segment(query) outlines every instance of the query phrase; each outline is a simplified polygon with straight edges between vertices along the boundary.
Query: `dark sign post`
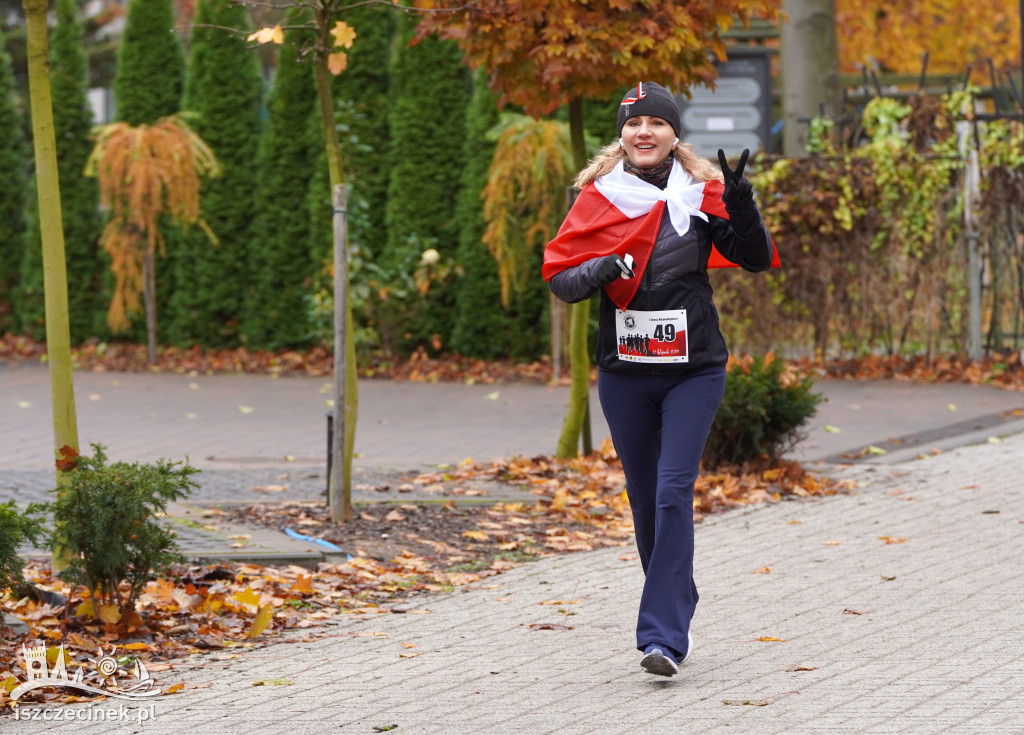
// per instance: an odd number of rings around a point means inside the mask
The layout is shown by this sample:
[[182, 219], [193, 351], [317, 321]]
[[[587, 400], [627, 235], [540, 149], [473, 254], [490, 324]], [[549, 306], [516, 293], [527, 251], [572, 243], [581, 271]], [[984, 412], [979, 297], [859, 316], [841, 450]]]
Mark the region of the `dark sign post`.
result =
[[730, 157], [737, 157], [744, 150], [772, 152], [770, 135], [772, 106], [770, 60], [770, 51], [766, 49], [732, 49], [728, 61], [715, 63], [718, 74], [715, 91], [702, 86], [690, 88], [692, 98], [688, 99], [683, 95], [676, 95], [682, 114], [682, 129], [680, 139], [691, 144], [698, 155], [716, 160], [719, 147]]

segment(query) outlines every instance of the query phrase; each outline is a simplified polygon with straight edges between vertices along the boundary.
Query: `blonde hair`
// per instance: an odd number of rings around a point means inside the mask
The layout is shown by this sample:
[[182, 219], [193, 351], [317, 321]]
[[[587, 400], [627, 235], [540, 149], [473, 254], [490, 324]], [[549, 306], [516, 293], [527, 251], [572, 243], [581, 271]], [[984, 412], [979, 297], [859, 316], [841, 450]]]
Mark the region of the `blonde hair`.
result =
[[[591, 183], [598, 178], [610, 172], [621, 161], [627, 158], [626, 154], [618, 140], [605, 146], [578, 175], [575, 181], [575, 185], [579, 190]], [[692, 145], [688, 143], [678, 143], [673, 151], [673, 155], [687, 173], [697, 181], [705, 182], [711, 180], [723, 181], [723, 175], [720, 169], [708, 159], [699, 157], [694, 153]]]

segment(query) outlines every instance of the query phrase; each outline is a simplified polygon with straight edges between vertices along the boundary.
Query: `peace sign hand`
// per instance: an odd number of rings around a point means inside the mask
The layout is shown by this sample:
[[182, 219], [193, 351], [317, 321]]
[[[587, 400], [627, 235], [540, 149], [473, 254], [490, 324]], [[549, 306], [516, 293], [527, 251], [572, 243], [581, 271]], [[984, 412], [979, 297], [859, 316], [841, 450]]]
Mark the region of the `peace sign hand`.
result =
[[735, 203], [748, 197], [752, 196], [752, 184], [742, 176], [749, 154], [749, 149], [744, 149], [735, 170], [730, 169], [724, 151], [719, 148], [718, 156], [724, 179], [724, 192], [721, 199], [727, 203]]

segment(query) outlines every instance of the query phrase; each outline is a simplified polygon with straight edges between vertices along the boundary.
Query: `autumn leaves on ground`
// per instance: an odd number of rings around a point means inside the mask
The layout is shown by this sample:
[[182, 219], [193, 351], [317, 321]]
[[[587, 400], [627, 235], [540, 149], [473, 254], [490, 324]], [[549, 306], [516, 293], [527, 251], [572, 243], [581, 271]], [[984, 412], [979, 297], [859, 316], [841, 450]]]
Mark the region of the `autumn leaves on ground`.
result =
[[[87, 679], [101, 677], [96, 665], [101, 653], [114, 650], [126, 667], [136, 655], [159, 680], [165, 695], [191, 686], [186, 677], [174, 673], [175, 662], [187, 655], [257, 646], [272, 640], [327, 635], [323, 622], [336, 617], [405, 613], [411, 597], [488, 584], [488, 578], [538, 558], [615, 545], [631, 556], [631, 521], [621, 466], [608, 441], [597, 452], [581, 459], [515, 458], [406, 478], [410, 483], [455, 489], [482, 482], [512, 485], [530, 492], [533, 502], [501, 502], [487, 505], [464, 502], [407, 503], [358, 506], [354, 520], [341, 526], [331, 523], [325, 507], [315, 503], [265, 504], [230, 510], [210, 509], [206, 521], [213, 527], [221, 520], [277, 528], [287, 524], [305, 534], [331, 541], [345, 551], [313, 569], [292, 566], [271, 568], [248, 564], [184, 565], [149, 583], [133, 612], [95, 611], [86, 590], [54, 578], [47, 563], [31, 562], [24, 573], [39, 593], [17, 599], [5, 594], [3, 611], [27, 622], [31, 630], [20, 636], [0, 628], [0, 712], [15, 705], [8, 694], [25, 679], [20, 648], [47, 645], [52, 664], [63, 643], [68, 666], [83, 666]], [[694, 509], [698, 519], [740, 505], [834, 494], [846, 489], [845, 485], [807, 471], [796, 463], [782, 462], [773, 467], [727, 468], [699, 477]], [[877, 360], [818, 367], [818, 372], [866, 377], [898, 374], [939, 381], [959, 376], [1018, 388], [1023, 384], [1019, 359], [993, 360], [981, 365], [938, 360], [931, 364]], [[400, 365], [376, 364], [375, 374], [397, 379], [491, 382], [499, 380], [550, 380], [549, 367], [543, 363], [526, 366], [496, 365], [476, 361], [432, 360], [422, 355]], [[292, 364], [288, 356], [265, 358], [234, 352], [230, 357], [186, 352], [163, 352], [160, 371], [212, 370], [218, 359], [224, 369], [258, 371]], [[134, 353], [109, 347], [101, 360], [95, 347], [79, 352], [77, 360], [87, 369], [136, 369]], [[66, 691], [45, 688], [26, 693], [17, 703], [82, 701]], [[32, 345], [0, 341], [0, 358], [32, 359]], [[329, 358], [323, 355], [321, 369], [330, 371]], [[301, 369], [308, 373], [311, 362], [307, 358]]]

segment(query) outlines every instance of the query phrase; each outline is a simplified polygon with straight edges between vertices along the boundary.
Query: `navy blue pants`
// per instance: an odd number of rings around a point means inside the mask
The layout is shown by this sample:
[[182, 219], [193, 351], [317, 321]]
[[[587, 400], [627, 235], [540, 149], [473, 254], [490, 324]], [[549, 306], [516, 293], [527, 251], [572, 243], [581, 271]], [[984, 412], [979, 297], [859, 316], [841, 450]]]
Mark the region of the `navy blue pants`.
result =
[[636, 542], [645, 578], [637, 622], [637, 648], [642, 651], [650, 644], [660, 644], [679, 660], [687, 654], [687, 634], [699, 598], [693, 576], [694, 537], [693, 508], [694, 483], [698, 475], [701, 455], [725, 389], [725, 367], [718, 366], [680, 375], [652, 375], [599, 372], [598, 388], [601, 405], [626, 477], [627, 492], [633, 516]]

